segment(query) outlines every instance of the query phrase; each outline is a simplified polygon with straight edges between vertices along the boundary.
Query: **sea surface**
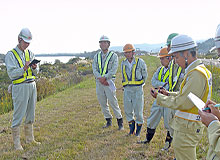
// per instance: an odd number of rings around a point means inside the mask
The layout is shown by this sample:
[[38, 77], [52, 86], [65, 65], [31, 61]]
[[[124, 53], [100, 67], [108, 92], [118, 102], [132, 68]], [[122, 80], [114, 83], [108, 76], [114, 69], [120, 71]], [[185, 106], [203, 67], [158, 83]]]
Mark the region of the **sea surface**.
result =
[[71, 58], [75, 58], [75, 56], [35, 56], [35, 59], [40, 60], [41, 60], [40, 63], [41, 64], [47, 63], [54, 64], [55, 62], [55, 60], [59, 60], [64, 63], [67, 63]]

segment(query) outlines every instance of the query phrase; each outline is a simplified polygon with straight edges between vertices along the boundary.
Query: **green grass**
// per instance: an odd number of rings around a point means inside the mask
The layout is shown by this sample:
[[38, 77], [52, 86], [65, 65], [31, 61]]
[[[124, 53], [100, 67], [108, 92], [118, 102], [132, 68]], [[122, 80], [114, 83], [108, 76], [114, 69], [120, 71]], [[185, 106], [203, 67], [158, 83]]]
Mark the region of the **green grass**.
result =
[[[174, 155], [172, 147], [169, 152], [162, 152], [161, 149], [163, 147], [166, 134], [166, 131], [163, 126], [163, 121], [159, 124], [152, 142], [148, 145], [141, 145], [136, 143], [138, 138], [134, 136], [128, 137], [125, 135], [129, 132], [128, 124], [125, 117], [123, 105], [123, 91], [119, 89], [117, 92], [118, 101], [124, 117], [124, 121], [125, 131], [118, 131], [117, 123], [115, 117], [113, 120], [113, 127], [106, 129], [101, 129], [105, 122], [101, 109], [96, 97], [95, 80], [93, 76], [86, 76], [84, 81], [61, 92], [50, 96], [38, 102], [36, 109], [36, 121], [34, 125], [35, 136], [36, 140], [42, 143], [40, 146], [32, 146], [24, 143], [23, 125], [22, 127], [21, 142], [25, 150], [22, 152], [17, 152], [13, 151], [12, 137], [10, 128], [12, 116], [12, 112], [10, 112], [0, 116], [0, 159], [6, 160], [11, 159], [21, 159], [52, 160], [75, 159], [79, 160], [92, 159], [103, 159], [110, 160], [114, 159], [131, 160], [137, 159], [160, 160], [173, 160]], [[160, 64], [159, 60], [155, 57], [145, 56], [147, 57], [143, 57], [147, 64], [149, 77], [144, 88], [145, 93], [144, 118], [145, 122], [142, 130], [140, 139], [144, 139], [146, 131], [146, 120], [150, 113], [150, 109], [153, 101], [149, 91], [151, 86], [151, 76]], [[202, 159], [206, 154], [208, 146], [206, 135], [204, 133], [204, 137], [198, 147], [197, 146], [198, 159]], [[116, 85], [117, 88], [121, 88], [121, 74], [119, 69], [117, 74]]]

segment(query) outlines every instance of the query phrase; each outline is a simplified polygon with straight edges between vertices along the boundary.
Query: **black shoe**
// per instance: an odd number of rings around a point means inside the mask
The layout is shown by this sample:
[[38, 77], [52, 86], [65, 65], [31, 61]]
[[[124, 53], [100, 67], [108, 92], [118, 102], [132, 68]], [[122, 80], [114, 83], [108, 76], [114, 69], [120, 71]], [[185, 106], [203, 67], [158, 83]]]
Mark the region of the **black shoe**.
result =
[[137, 125], [135, 136], [138, 136], [136, 137], [140, 136], [142, 125], [143, 124], [138, 124], [139, 123], [137, 123], [136, 127]]
[[142, 144], [146, 144], [150, 143], [150, 142], [152, 139], [155, 133], [156, 129], [153, 129], [147, 128], [146, 139], [143, 141], [138, 142]]
[[118, 127], [118, 130], [124, 130], [123, 123], [123, 118], [119, 119], [117, 119], [119, 129]]
[[160, 150], [164, 151], [168, 151], [171, 145], [172, 139], [173, 139], [170, 135], [169, 131], [167, 131], [167, 134], [164, 147]]
[[107, 128], [111, 126], [112, 126], [112, 118], [106, 118], [107, 123], [106, 123], [105, 127], [104, 125], [103, 128]]
[[146, 144], [150, 143], [150, 141], [146, 139], [142, 141], [138, 141], [138, 144]]
[[130, 130], [129, 135], [133, 135], [135, 130], [135, 121], [133, 120], [129, 122], [129, 126]]

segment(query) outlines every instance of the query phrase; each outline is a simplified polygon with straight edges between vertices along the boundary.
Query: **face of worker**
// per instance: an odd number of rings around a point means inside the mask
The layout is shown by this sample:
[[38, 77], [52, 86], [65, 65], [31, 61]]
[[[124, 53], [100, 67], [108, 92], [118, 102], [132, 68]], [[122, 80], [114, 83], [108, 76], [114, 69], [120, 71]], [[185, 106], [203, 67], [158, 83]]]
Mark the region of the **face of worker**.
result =
[[24, 51], [27, 47], [28, 49], [28, 47], [30, 43], [25, 42], [23, 39], [19, 39], [19, 46], [22, 51]]
[[175, 57], [175, 62], [181, 67], [185, 69], [186, 68], [185, 63], [185, 57], [187, 57], [187, 55], [188, 51], [184, 51], [183, 53], [183, 57], [180, 53], [182, 52], [177, 52], [173, 54], [174, 59]]
[[134, 51], [130, 51], [128, 52], [124, 52], [124, 56], [129, 60], [131, 61], [132, 60], [135, 53]]
[[167, 68], [171, 59], [172, 58], [168, 56], [166, 57], [160, 57], [160, 61], [163, 66]]
[[107, 41], [102, 41], [100, 42], [99, 42], [101, 50], [104, 51], [108, 50], [108, 49], [110, 45], [111, 44]]

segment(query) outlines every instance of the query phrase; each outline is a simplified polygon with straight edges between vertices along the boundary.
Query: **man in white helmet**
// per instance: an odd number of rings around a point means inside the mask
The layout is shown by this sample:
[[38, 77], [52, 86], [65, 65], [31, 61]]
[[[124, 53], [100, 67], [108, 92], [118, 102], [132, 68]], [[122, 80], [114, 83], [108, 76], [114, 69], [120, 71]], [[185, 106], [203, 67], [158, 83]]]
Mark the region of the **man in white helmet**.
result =
[[200, 140], [202, 136], [204, 127], [200, 121], [200, 117], [198, 113], [198, 109], [194, 105], [187, 97], [190, 92], [194, 93], [196, 95], [205, 102], [211, 98], [212, 78], [211, 72], [205, 67], [201, 60], [198, 60], [196, 56], [197, 52], [196, 47], [196, 42], [190, 37], [186, 35], [178, 35], [172, 39], [171, 44], [171, 49], [169, 53], [173, 55], [177, 64], [185, 70], [185, 76], [180, 88], [180, 92], [169, 92], [163, 89], [160, 89], [160, 93], [153, 89], [151, 91], [151, 95], [157, 99], [157, 104], [159, 105], [177, 110], [174, 118], [172, 121], [171, 126], [174, 130], [173, 140], [173, 144], [175, 156], [177, 160], [196, 160], [196, 147]]
[[[220, 159], [220, 111], [217, 107], [213, 107], [216, 103], [210, 100], [206, 102], [205, 108], [209, 106], [210, 110], [204, 111], [199, 111], [200, 117], [201, 115], [201, 120], [205, 125], [207, 127], [209, 144], [209, 148], [206, 159], [209, 160], [211, 160]], [[220, 24], [219, 24], [216, 31], [215, 36], [215, 46], [218, 52], [218, 56], [220, 57]]]
[[7, 53], [5, 58], [5, 62], [9, 78], [12, 80], [12, 97], [14, 108], [12, 124], [12, 132], [15, 150], [23, 150], [20, 141], [20, 126], [22, 122], [23, 117], [25, 117], [24, 126], [26, 141], [28, 143], [34, 142], [32, 143], [41, 144], [34, 140], [33, 131], [33, 126], [35, 115], [35, 109], [37, 98], [37, 93], [35, 80], [35, 76], [39, 70], [36, 64], [29, 65], [32, 60], [34, 59], [34, 55], [31, 51], [27, 49], [32, 39], [32, 35], [28, 27], [21, 30], [18, 36], [18, 45]]
[[[175, 62], [172, 56], [170, 55], [169, 54], [170, 59], [169, 60], [169, 65], [166, 67], [168, 67], [169, 77], [168, 76], [167, 81], [168, 85], [165, 87], [169, 87], [167, 89], [171, 92], [175, 92], [179, 91], [179, 89], [180, 85], [183, 80], [184, 74], [184, 69], [183, 69], [177, 64]], [[163, 146], [162, 151], [168, 151], [171, 145], [172, 141], [173, 133], [173, 129], [168, 125], [173, 118], [175, 114], [175, 110], [168, 108], [164, 109], [161, 109], [163, 112], [165, 128], [167, 129], [167, 135], [165, 141], [164, 148]], [[154, 112], [154, 108], [153, 106], [157, 106], [155, 101], [153, 105], [152, 108], [153, 110], [151, 110], [152, 114], [150, 116], [147, 121], [148, 126], [147, 129], [146, 138], [144, 141], [140, 141], [145, 144], [146, 144], [150, 142], [153, 137], [155, 133], [156, 126], [158, 125], [157, 123], [159, 122], [161, 117], [157, 117], [159, 116]], [[168, 36], [166, 44], [167, 46], [168, 47], [164, 50], [167, 50], [167, 55], [170, 50], [171, 41], [174, 37], [178, 35], [177, 33], [172, 33]], [[157, 82], [153, 76], [152, 80], [152, 84]], [[158, 114], [160, 114], [160, 112], [158, 109]], [[158, 118], [157, 119], [156, 121], [154, 117]], [[154, 74], [158, 75], [158, 72]]]
[[94, 57], [93, 66], [92, 64], [93, 72], [93, 73], [96, 79], [96, 89], [97, 97], [102, 109], [102, 111], [107, 122], [105, 126], [103, 126], [103, 128], [107, 128], [111, 126], [112, 126], [112, 116], [109, 109], [108, 102], [112, 108], [118, 123], [119, 128], [117, 129], [122, 130], [123, 130], [123, 120], [120, 108], [119, 107], [118, 102], [116, 96], [116, 90], [114, 82], [115, 78], [115, 75], [117, 71], [118, 65], [118, 58], [117, 54], [112, 51], [109, 51], [110, 42], [108, 37], [103, 35], [100, 39], [99, 43], [101, 50], [101, 51], [97, 53]]

